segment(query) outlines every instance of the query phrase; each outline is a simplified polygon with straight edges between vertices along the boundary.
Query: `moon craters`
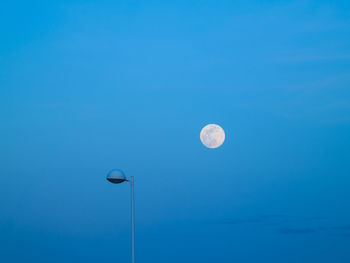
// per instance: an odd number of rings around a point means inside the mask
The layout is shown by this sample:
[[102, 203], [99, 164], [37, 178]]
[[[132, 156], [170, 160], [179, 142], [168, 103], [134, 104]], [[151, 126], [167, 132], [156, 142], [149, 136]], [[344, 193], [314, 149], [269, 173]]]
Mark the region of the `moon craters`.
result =
[[202, 129], [200, 133], [200, 139], [204, 146], [208, 147], [209, 148], [216, 148], [220, 147], [223, 143], [225, 139], [225, 133], [224, 131], [219, 125], [215, 124], [209, 124], [202, 128]]

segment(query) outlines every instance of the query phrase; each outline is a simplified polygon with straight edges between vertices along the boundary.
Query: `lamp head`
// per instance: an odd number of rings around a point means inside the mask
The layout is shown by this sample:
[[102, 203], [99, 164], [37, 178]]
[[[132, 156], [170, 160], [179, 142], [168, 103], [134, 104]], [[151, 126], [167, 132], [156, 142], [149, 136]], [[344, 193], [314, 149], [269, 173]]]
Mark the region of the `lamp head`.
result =
[[109, 182], [118, 184], [119, 183], [123, 183], [121, 182], [127, 181], [126, 177], [123, 171], [118, 169], [113, 169], [107, 174], [107, 178], [106, 178]]

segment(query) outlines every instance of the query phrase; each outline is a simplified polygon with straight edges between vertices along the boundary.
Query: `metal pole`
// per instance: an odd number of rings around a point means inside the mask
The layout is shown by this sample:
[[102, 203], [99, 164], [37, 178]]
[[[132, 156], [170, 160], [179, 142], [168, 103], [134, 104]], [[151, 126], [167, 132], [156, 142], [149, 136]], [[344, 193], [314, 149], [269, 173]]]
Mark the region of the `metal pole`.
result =
[[130, 177], [131, 193], [131, 251], [132, 263], [135, 263], [135, 227], [134, 210], [134, 176]]

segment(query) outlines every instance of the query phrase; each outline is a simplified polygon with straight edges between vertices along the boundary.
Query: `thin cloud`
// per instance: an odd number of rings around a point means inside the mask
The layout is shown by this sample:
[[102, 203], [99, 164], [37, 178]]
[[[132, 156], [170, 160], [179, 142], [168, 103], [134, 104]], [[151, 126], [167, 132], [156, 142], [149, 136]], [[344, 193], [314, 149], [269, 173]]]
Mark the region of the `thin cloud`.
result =
[[215, 222], [215, 224], [228, 225], [260, 225], [271, 228], [275, 229], [279, 234], [290, 235], [303, 235], [315, 233], [318, 233], [341, 237], [350, 237], [350, 224], [348, 224], [337, 226], [322, 226], [322, 222], [325, 218], [318, 216], [290, 216], [282, 214], [265, 214], [251, 217], [230, 219], [221, 220]]
[[276, 59], [273, 61], [280, 63], [312, 63], [319, 62], [317, 63], [323, 62], [325, 63], [330, 62], [334, 63], [335, 62], [341, 62], [346, 61], [344, 62], [350, 61], [350, 55], [329, 55], [331, 56], [313, 55], [315, 56], [309, 55], [301, 56], [296, 55], [294, 56], [283, 56]]
[[256, 223], [262, 223], [265, 225], [271, 225], [271, 226], [275, 225], [299, 222], [301, 222], [318, 221], [324, 219], [323, 217], [315, 216], [308, 216], [302, 217], [290, 216], [283, 214], [268, 214], [264, 215], [260, 215], [251, 217], [243, 218], [226, 219], [221, 221], [216, 222], [216, 223], [221, 224], [230, 224], [235, 225], [239, 224]]
[[269, 214], [267, 215], [263, 215], [252, 217], [245, 218], [227, 219], [220, 221], [216, 222], [219, 224], [223, 224], [234, 225], [240, 224], [259, 223], [263, 223], [267, 224], [272, 223], [271, 221], [281, 220], [282, 219], [286, 218], [286, 216], [282, 214]]
[[329, 231], [350, 231], [350, 224], [346, 224], [348, 225], [339, 226], [327, 227], [320, 227], [320, 230]]
[[306, 234], [315, 233], [317, 230], [314, 228], [300, 228], [284, 227], [285, 228], [280, 228], [279, 227], [278, 232], [282, 234], [288, 234], [286, 235], [293, 234]]

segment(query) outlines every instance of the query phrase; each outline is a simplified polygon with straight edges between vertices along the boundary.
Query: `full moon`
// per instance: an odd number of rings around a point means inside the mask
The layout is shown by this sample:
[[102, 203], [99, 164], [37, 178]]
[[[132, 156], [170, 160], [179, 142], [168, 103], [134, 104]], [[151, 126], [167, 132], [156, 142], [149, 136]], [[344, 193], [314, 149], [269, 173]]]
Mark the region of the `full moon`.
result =
[[209, 124], [202, 128], [202, 129], [200, 133], [200, 139], [204, 146], [208, 147], [209, 148], [216, 148], [220, 147], [223, 143], [225, 139], [225, 133], [223, 129], [218, 125], [214, 124]]

